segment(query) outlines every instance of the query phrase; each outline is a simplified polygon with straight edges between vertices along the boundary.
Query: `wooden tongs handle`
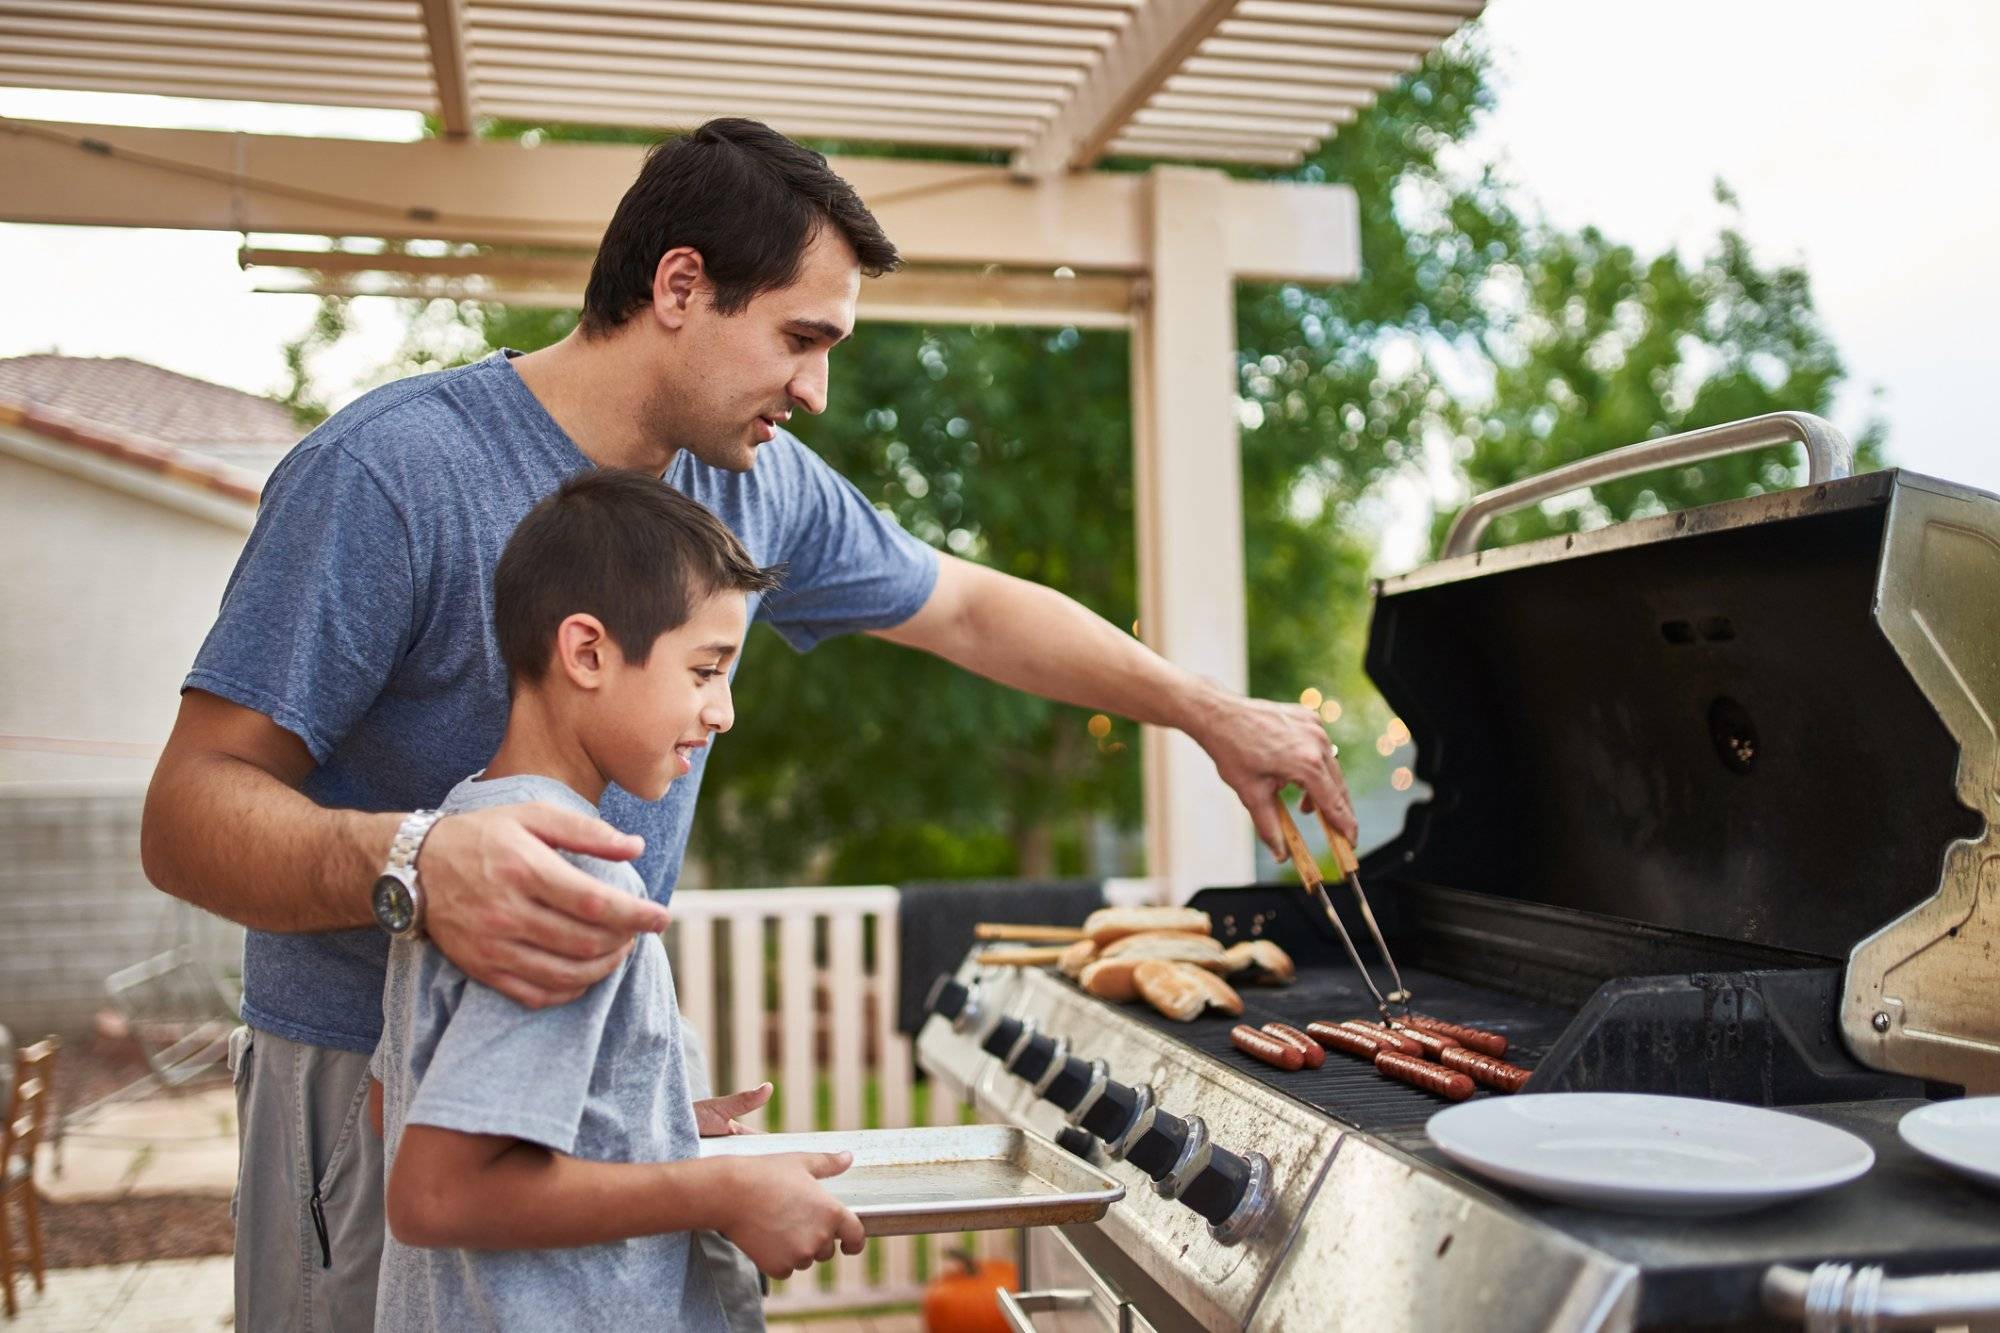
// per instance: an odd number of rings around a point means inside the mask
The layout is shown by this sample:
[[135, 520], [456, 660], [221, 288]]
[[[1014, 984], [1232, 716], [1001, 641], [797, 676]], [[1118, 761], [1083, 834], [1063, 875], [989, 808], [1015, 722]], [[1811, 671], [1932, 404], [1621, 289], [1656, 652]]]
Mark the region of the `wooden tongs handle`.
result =
[[1278, 802], [1281, 832], [1292, 862], [1307, 890], [1320, 888], [1324, 881], [1320, 866], [1299, 831], [1286, 804], [1282, 800]]
[[1358, 975], [1368, 989], [1385, 1024], [1391, 1021], [1387, 1000], [1374, 981], [1353, 940], [1326, 892], [1319, 864], [1305, 843], [1286, 805], [1280, 800], [1279, 810], [1282, 835], [1305, 889], [1315, 897], [1344, 948]]
[[1325, 812], [1315, 807], [1314, 813], [1318, 816], [1321, 827], [1343, 876], [1358, 872], [1358, 858], [1352, 844], [1339, 832]]

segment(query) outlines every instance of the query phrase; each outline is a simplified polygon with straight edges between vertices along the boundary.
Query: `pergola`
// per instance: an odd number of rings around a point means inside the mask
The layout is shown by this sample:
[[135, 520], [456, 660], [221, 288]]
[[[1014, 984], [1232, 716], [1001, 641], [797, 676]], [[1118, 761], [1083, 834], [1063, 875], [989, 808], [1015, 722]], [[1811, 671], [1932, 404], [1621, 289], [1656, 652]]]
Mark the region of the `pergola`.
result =
[[[1359, 272], [1357, 202], [1345, 186], [1232, 180], [1217, 164], [1295, 165], [1484, 6], [1484, 0], [320, 0], [0, 0], [0, 85], [424, 111], [437, 119], [442, 137], [398, 143], [0, 119], [0, 221], [238, 231], [247, 265], [313, 273], [307, 289], [574, 304], [600, 231], [638, 167], [638, 147], [476, 138], [482, 118], [670, 129], [722, 114], [755, 116], [796, 137], [1006, 153], [1007, 165], [859, 156], [835, 158], [910, 262], [905, 272], [864, 285], [862, 318], [1129, 329], [1143, 638], [1173, 661], [1240, 691], [1248, 678], [1232, 285], [1238, 280], [1340, 283]], [[1144, 746], [1149, 866], [1180, 897], [1205, 884], [1246, 882], [1254, 872], [1252, 833], [1204, 754], [1182, 735], [1166, 732]], [[1158, 160], [1145, 173], [1092, 170], [1106, 154]]]

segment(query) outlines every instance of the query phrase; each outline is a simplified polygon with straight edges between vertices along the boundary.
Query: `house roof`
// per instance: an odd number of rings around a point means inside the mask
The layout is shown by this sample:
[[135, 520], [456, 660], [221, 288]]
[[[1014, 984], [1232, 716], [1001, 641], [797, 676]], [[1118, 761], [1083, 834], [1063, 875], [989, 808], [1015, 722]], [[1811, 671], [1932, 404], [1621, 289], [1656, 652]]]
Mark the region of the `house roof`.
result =
[[193, 454], [252, 474], [260, 481], [304, 433], [287, 408], [272, 400], [128, 358], [88, 358], [39, 354], [0, 360], [0, 402], [45, 425], [60, 425], [62, 437], [82, 434], [151, 450]]
[[303, 433], [286, 408], [270, 400], [127, 358], [85, 358], [40, 354], [0, 360], [0, 425], [22, 429], [42, 439], [165, 476], [245, 503], [256, 504], [264, 478]]

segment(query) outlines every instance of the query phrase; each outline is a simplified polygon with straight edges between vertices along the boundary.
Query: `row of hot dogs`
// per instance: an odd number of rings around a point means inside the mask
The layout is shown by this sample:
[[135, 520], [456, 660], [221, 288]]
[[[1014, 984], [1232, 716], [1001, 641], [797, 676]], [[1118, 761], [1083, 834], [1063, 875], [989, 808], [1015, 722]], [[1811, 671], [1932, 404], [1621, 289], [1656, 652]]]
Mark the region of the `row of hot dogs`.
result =
[[1309, 1023], [1304, 1030], [1276, 1021], [1257, 1027], [1239, 1023], [1230, 1032], [1233, 1046], [1252, 1058], [1285, 1072], [1321, 1068], [1329, 1050], [1371, 1061], [1380, 1074], [1455, 1102], [1470, 1098], [1480, 1085], [1506, 1094], [1519, 1091], [1532, 1071], [1504, 1060], [1508, 1040], [1500, 1034], [1416, 1014], [1391, 1026], [1359, 1019]]

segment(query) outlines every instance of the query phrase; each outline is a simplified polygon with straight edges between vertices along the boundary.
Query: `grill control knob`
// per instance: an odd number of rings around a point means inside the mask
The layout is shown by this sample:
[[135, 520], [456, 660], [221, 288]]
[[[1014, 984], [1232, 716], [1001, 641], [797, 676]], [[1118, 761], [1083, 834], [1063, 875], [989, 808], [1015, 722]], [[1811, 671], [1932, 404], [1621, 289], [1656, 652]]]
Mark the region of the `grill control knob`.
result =
[[1004, 1061], [1012, 1052], [1024, 1033], [1022, 1021], [1009, 1017], [1002, 1017], [997, 1021], [981, 1043], [982, 1050]]
[[1177, 1197], [1207, 1220], [1210, 1237], [1224, 1245], [1233, 1245], [1249, 1237], [1262, 1225], [1274, 1207], [1276, 1197], [1270, 1163], [1262, 1153], [1253, 1151], [1242, 1155], [1219, 1148], [1211, 1148], [1207, 1161], [1188, 1181]]
[[1107, 1144], [1112, 1144], [1123, 1138], [1133, 1127], [1140, 1105], [1140, 1090], [1107, 1079], [1100, 1095], [1086, 1107], [1079, 1120], [1082, 1127]]
[[971, 997], [970, 989], [947, 972], [939, 976], [931, 988], [926, 1001], [926, 1009], [954, 1022], [960, 1017]]
[[1241, 1203], [1248, 1191], [1252, 1180], [1252, 1161], [1222, 1148], [1212, 1148], [1208, 1165], [1189, 1181], [1178, 1199], [1213, 1224], [1224, 1223]]
[[1059, 1147], [1084, 1160], [1093, 1160], [1097, 1150], [1097, 1141], [1088, 1133], [1077, 1126], [1064, 1126], [1058, 1133], [1055, 1141]]
[[1126, 1150], [1125, 1158], [1157, 1182], [1164, 1181], [1172, 1174], [1189, 1144], [1190, 1132], [1188, 1123], [1163, 1110], [1155, 1110], [1151, 1122]]
[[1072, 1056], [1064, 1060], [1049, 1080], [1048, 1085], [1040, 1096], [1065, 1112], [1077, 1111], [1090, 1087], [1092, 1072], [1088, 1061]]
[[1049, 1071], [1058, 1051], [1058, 1039], [1036, 1033], [1015, 1050], [1007, 1064], [1009, 1071], [1030, 1084], [1034, 1084]]

